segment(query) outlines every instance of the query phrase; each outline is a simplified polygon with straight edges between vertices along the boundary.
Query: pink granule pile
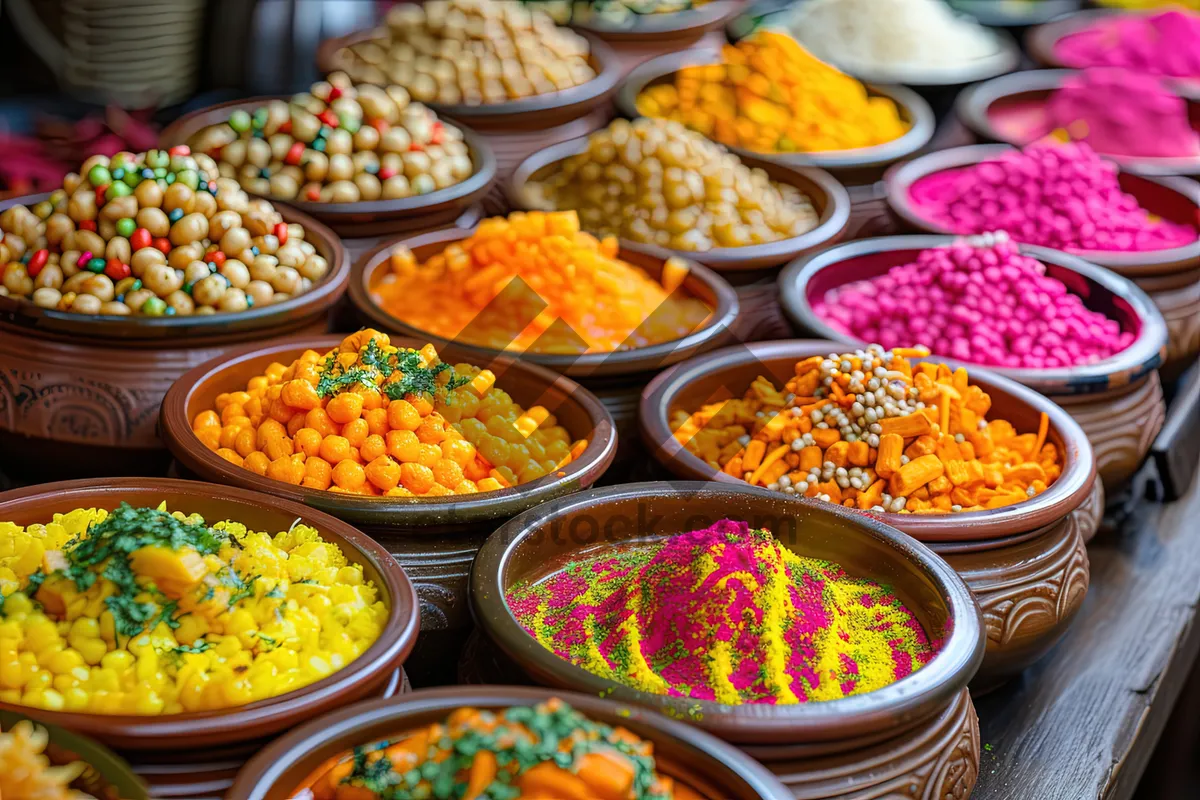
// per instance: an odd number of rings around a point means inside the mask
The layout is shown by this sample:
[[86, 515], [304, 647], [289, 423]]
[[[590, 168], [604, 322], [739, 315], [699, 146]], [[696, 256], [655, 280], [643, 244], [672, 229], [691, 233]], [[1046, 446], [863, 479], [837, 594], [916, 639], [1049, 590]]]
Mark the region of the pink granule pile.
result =
[[1085, 307], [1082, 299], [1058, 280], [1047, 276], [1045, 264], [1021, 254], [1005, 234], [987, 234], [960, 240], [950, 246], [920, 251], [915, 262], [895, 267], [875, 278], [850, 283], [829, 291], [822, 300], [814, 304], [814, 312], [841, 333], [890, 348], [925, 344], [936, 354], [987, 366], [1034, 369], [1067, 367], [1097, 362], [1118, 353], [1134, 342], [1135, 333], [1121, 331], [1119, 323]]
[[1175, 158], [1200, 155], [1200, 135], [1191, 127], [1186, 100], [1168, 88], [1159, 77], [1117, 68], [1091, 68], [1066, 78], [1045, 103], [1046, 123], [1050, 130], [1065, 129], [1073, 140], [1086, 142], [1097, 152], [1115, 156]]
[[1059, 61], [1068, 67], [1081, 68], [1103, 66], [1128, 68], [1143, 73], [1181, 78], [1200, 77], [1200, 15], [1181, 9], [1171, 9], [1159, 13], [1141, 14], [1137, 13], [1116, 15], [1064, 37], [1055, 44], [1054, 52]]
[[1100, 157], [1087, 144], [1044, 142], [1029, 145], [1022, 151], [1014, 150], [967, 168], [932, 175], [915, 183], [909, 195], [919, 214], [957, 234], [976, 234], [1001, 229], [1018, 241], [1069, 251], [1150, 251], [1183, 246], [1197, 240], [1195, 228], [1152, 217], [1133, 196], [1120, 189], [1117, 165]]

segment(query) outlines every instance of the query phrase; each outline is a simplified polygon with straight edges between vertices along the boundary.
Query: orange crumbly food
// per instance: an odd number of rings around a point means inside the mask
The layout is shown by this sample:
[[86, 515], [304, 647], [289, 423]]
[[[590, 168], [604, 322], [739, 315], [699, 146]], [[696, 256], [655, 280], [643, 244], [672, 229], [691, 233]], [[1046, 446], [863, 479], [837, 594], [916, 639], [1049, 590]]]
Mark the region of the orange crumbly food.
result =
[[323, 355], [309, 349], [290, 365], [274, 363], [247, 383], [246, 390], [218, 395], [213, 409], [200, 412], [193, 421], [193, 432], [209, 448], [229, 462], [275, 480], [316, 489], [366, 495], [434, 497], [496, 490], [539, 479], [576, 459], [588, 445], [586, 440], [573, 441], [544, 406], [524, 410], [496, 385], [494, 373], [466, 364], [451, 366], [440, 362], [431, 344], [418, 351], [392, 346], [387, 335], [368, 329], [348, 337], [337, 348]]
[[372, 289], [375, 302], [405, 323], [439, 336], [498, 349], [547, 353], [609, 352], [676, 340], [696, 330], [712, 313], [707, 305], [682, 291], [689, 267], [681, 259], [668, 259], [658, 281], [643, 269], [618, 259], [617, 238], [598, 239], [581, 231], [576, 211], [548, 213], [532, 212], [485, 220], [473, 235], [419, 264], [409, 249], [400, 246], [391, 253], [391, 271]]
[[795, 375], [781, 392], [767, 378], [759, 377], [741, 399], [707, 405], [692, 414], [680, 410], [670, 421], [676, 439], [715, 469], [771, 490], [820, 499], [863, 510], [918, 513], [944, 513], [993, 509], [1022, 502], [1044, 491], [1062, 472], [1059, 449], [1047, 439], [1049, 419], [1043, 412], [1037, 432], [1019, 433], [1009, 420], [985, 418], [992, 404], [989, 395], [968, 380], [967, 370], [929, 362], [911, 363], [908, 357], [929, 355], [924, 348], [886, 350], [873, 344], [867, 350], [805, 359], [795, 365]]

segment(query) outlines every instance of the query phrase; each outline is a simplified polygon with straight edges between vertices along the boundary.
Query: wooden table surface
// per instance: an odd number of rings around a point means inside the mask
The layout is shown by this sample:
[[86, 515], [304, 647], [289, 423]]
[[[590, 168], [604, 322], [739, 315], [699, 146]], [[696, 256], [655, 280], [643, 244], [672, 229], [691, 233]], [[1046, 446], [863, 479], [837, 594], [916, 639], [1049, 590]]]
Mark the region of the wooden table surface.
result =
[[1199, 480], [1174, 504], [1141, 503], [1115, 530], [1102, 531], [1088, 547], [1092, 580], [1085, 603], [1068, 634], [1047, 657], [1017, 680], [976, 701], [983, 747], [980, 778], [972, 800], [1070, 800], [1096, 798], [1123, 800], [1131, 797], [1195, 662], [1200, 639], [1195, 620], [1200, 593], [1200, 489]]

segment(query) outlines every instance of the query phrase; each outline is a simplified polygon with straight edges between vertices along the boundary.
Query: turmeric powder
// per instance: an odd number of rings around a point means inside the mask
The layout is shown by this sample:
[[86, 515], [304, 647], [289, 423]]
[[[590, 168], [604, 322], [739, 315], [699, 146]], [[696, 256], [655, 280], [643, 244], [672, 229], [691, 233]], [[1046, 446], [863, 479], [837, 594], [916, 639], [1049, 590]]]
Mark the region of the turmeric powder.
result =
[[1061, 453], [1049, 437], [1049, 418], [1043, 413], [1037, 432], [1019, 433], [1007, 419], [986, 419], [992, 400], [979, 386], [971, 384], [965, 369], [952, 370], [944, 364], [909, 361], [929, 354], [924, 348], [886, 350], [873, 344], [863, 351], [807, 358], [796, 364], [795, 375], [781, 392], [760, 376], [743, 399], [707, 405], [692, 414], [680, 410], [671, 421], [676, 439], [716, 469], [777, 492], [818, 498], [857, 509], [881, 512], [939, 513], [983, 510], [1017, 504], [1046, 490], [1062, 472]]
[[723, 47], [720, 63], [681, 68], [672, 82], [648, 87], [635, 101], [639, 114], [675, 120], [720, 143], [763, 153], [822, 152], [869, 147], [895, 140], [906, 133], [910, 125], [901, 118], [897, 106], [890, 98], [870, 95], [862, 83], [814, 57], [788, 35], [766, 29], [736, 44]]

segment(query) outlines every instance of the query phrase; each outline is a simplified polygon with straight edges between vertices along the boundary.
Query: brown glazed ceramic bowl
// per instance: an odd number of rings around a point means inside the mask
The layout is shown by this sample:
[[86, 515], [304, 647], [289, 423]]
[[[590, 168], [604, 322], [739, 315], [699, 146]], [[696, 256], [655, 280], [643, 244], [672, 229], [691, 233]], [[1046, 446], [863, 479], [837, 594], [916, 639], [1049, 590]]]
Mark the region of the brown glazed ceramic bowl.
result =
[[[416, 587], [421, 609], [421, 641], [406, 670], [418, 685], [433, 680], [445, 682], [471, 625], [467, 604], [467, 575], [479, 546], [501, 521], [546, 500], [592, 485], [611, 464], [617, 447], [612, 418], [598, 399], [573, 381], [541, 367], [506, 356], [487, 358], [451, 345], [438, 350], [449, 363], [468, 362], [491, 369], [497, 376], [496, 383], [525, 408], [538, 403], [552, 412], [574, 437], [590, 440], [582, 456], [554, 474], [515, 488], [438, 500], [364, 497], [340, 494], [281, 483], [229, 463], [202, 445], [191, 430], [191, 420], [221, 393], [244, 389], [248, 380], [274, 361], [288, 363], [310, 348], [325, 353], [343, 340], [342, 335], [317, 338], [299, 338], [239, 349], [196, 367], [177, 381], [164, 400], [160, 425], [165, 442], [184, 471], [214, 482], [249, 489], [294, 501], [344, 520], [371, 535], [399, 560]], [[393, 337], [393, 343], [421, 348], [427, 340]]]
[[[994, 416], [1009, 419], [1020, 431], [1035, 431], [1043, 411], [1050, 419], [1048, 439], [1065, 455], [1063, 473], [1045, 492], [1021, 504], [985, 511], [938, 515], [892, 514], [873, 515], [930, 546], [964, 576], [983, 610], [987, 636], [987, 651], [974, 686], [990, 686], [1017, 673], [1037, 660], [1063, 635], [1081, 605], [1089, 583], [1088, 559], [1082, 533], [1098, 526], [1102, 504], [1098, 507], [1095, 460], [1085, 433], [1066, 411], [1028, 388], [985, 369], [970, 367], [971, 380], [991, 396]], [[741, 397], [754, 378], [765, 375], [780, 387], [794, 374], [794, 364], [803, 358], [837, 352], [843, 345], [822, 340], [791, 340], [730, 347], [678, 364], [657, 377], [643, 392], [641, 422], [643, 437], [656, 458], [678, 479], [715, 481], [743, 487], [744, 482], [714, 469], [682, 446], [673, 436], [668, 421], [676, 409], [690, 411], [721, 397]], [[957, 367], [957, 361], [937, 359]]]
[[[906, 736], [942, 717], [951, 706], [965, 702], [966, 712], [939, 747], [901, 756], [900, 771], [918, 788], [917, 797], [968, 796], [977, 774], [979, 753], [975, 717], [964, 689], [980, 663], [984, 638], [976, 604], [960, 578], [930, 550], [878, 520], [831, 505], [791, 500], [755, 487], [681, 481], [631, 484], [593, 490], [540, 506], [505, 524], [485, 543], [472, 573], [472, 606], [478, 622], [502, 652], [538, 683], [660, 710], [747, 749], [789, 784], [802, 784], [838, 760], [849, 764], [856, 777], [827, 792], [799, 796], [851, 798], [880, 796], [866, 790], [885, 791], [875, 767], [859, 759], [864, 747], [886, 741], [884, 761], [890, 762]], [[518, 582], [540, 579], [574, 558], [618, 542], [655, 539], [707, 526], [723, 518], [737, 518], [772, 531], [782, 544], [798, 554], [835, 561], [852, 573], [887, 582], [933, 637], [943, 634], [942, 648], [929, 663], [906, 678], [875, 692], [822, 703], [734, 706], [644, 693], [603, 679], [556, 656], [531, 637], [514, 618], [505, 600], [506, 591]]]
[[[331, 272], [308, 292], [280, 303], [233, 314], [184, 317], [102, 317], [43, 309], [30, 302], [0, 296], [0, 362], [7, 368], [0, 372], [0, 469], [27, 479], [122, 474], [161, 474], [170, 460], [155, 431], [158, 409], [165, 391], [182, 373], [238, 344], [298, 333], [320, 334], [328, 330], [328, 315], [346, 290], [351, 262], [339, 238], [321, 223], [286, 205], [277, 206], [284, 219], [304, 226], [307, 239], [328, 262]], [[0, 202], [0, 211], [19, 203], [29, 206], [49, 197], [47, 193]]]
[[[1191, 363], [1200, 351], [1200, 242], [1199, 238], [1186, 246], [1147, 252], [1084, 251], [1074, 254], [1132, 280], [1149, 295], [1165, 316], [1169, 332], [1164, 374], [1174, 375]], [[910, 228], [931, 233], [948, 234], [953, 232], [924, 216], [912, 199], [914, 187], [931, 175], [964, 168], [998, 156], [1009, 149], [1009, 145], [976, 145], [945, 150], [917, 158], [890, 170], [885, 180], [889, 204], [896, 215]], [[1146, 177], [1123, 171], [1118, 174], [1121, 188], [1136, 198], [1141, 206], [1157, 216], [1181, 224], [1196, 225], [1200, 215], [1200, 183], [1186, 177]]]
[[[351, 203], [326, 203], [266, 198], [276, 203], [286, 203], [323, 222], [340, 235], [346, 237], [378, 236], [422, 229], [435, 229], [454, 222], [463, 212], [486, 195], [496, 176], [496, 158], [482, 138], [467, 129], [461, 128], [475, 170], [473, 174], [458, 184], [423, 195], [391, 200], [362, 201]], [[273, 100], [290, 100], [282, 97], [262, 97], [223, 103], [193, 112], [180, 118], [164, 129], [160, 136], [160, 146], [165, 147], [189, 143], [196, 135], [209, 126], [226, 121], [231, 113], [237, 110], [252, 111]]]
[[247, 752], [260, 748], [263, 741], [307, 719], [382, 690], [413, 648], [418, 629], [417, 598], [412, 584], [396, 561], [379, 545], [347, 523], [301, 504], [237, 488], [181, 480], [128, 478], [103, 481], [77, 481], [46, 484], [0, 494], [0, 520], [21, 525], [49, 522], [53, 515], [82, 507], [115, 508], [122, 500], [136, 506], [155, 506], [164, 501], [170, 510], [199, 513], [212, 522], [233, 518], [253, 530], [284, 531], [298, 519], [320, 531], [322, 537], [340, 547], [350, 561], [363, 565], [364, 576], [376, 584], [390, 609], [380, 638], [358, 658], [326, 679], [281, 696], [232, 709], [156, 716], [105, 715], [47, 711], [0, 702], [0, 710], [13, 711], [95, 738], [121, 751], [132, 761], [131, 753], [169, 754], [174, 760], [187, 762], [211, 756], [214, 749]]
[[[1122, 323], [1123, 330], [1137, 332], [1135, 343], [1120, 353], [1096, 364], [1069, 368], [1036, 370], [987, 367], [990, 371], [1026, 385], [1064, 407], [1084, 429], [1093, 448], [1098, 473], [1105, 489], [1112, 491], [1133, 475], [1145, 458], [1166, 416], [1157, 369], [1167, 348], [1167, 326], [1151, 299], [1130, 281], [1072, 255], [1045, 248], [1021, 244], [1021, 252], [1046, 264], [1048, 276], [1058, 279], [1086, 300], [1088, 307]], [[914, 261], [920, 250], [952, 244], [954, 236], [894, 236], [845, 243], [789, 265], [780, 277], [781, 303], [798, 331], [855, 348], [869, 344], [841, 332], [813, 312], [812, 306], [838, 285], [879, 276], [893, 267]], [[1088, 539], [1095, 531], [1083, 532]]]
[[[955, 108], [958, 118], [982, 140], [1023, 146], [1050, 133], [1045, 117], [1044, 108], [1047, 98], [1061, 86], [1064, 80], [1077, 71], [1060, 69], [1025, 71], [1001, 76], [966, 88], [957, 97]], [[1147, 176], [1187, 175], [1200, 173], [1200, 156], [1160, 157], [1126, 156], [1100, 153], [1125, 169]], [[1187, 100], [1189, 117], [1192, 127], [1200, 130], [1200, 96], [1178, 84], [1172, 86]]]
[[[797, 167], [815, 167], [828, 170], [838, 179], [851, 184], [871, 183], [882, 177], [885, 168], [896, 161], [910, 156], [928, 144], [935, 131], [936, 119], [928, 103], [918, 93], [900, 86], [869, 86], [865, 87], [869, 96], [884, 97], [894, 100], [902, 119], [910, 125], [908, 132], [893, 141], [869, 147], [835, 151], [804, 153], [761, 153], [727, 145], [728, 149], [742, 157], [756, 158]], [[635, 102], [643, 91], [653, 86], [673, 83], [679, 70], [685, 67], [721, 64], [720, 51], [692, 49], [660, 56], [634, 69], [622, 84], [617, 96], [618, 108], [623, 115], [632, 119], [641, 115]]]
[[[837, 241], [844, 235], [850, 221], [850, 199], [845, 187], [828, 173], [816, 168], [787, 165], [754, 156], [743, 155], [739, 158], [748, 166], [764, 169], [775, 181], [796, 186], [810, 198], [819, 215], [818, 226], [801, 236], [766, 244], [735, 248], [718, 248], [703, 252], [675, 251], [651, 245], [622, 241], [622, 248], [636, 247], [665, 259], [672, 255], [701, 263], [718, 273], [737, 288], [740, 312], [733, 326], [734, 337], [742, 342], [786, 335], [787, 323], [778, 304], [775, 282], [779, 267], [791, 260]], [[510, 207], [526, 210], [551, 210], [532, 185], [557, 162], [586, 150], [588, 138], [584, 137], [548, 147], [530, 156], [517, 167], [508, 188]]]
[[[693, 261], [683, 287], [689, 294], [704, 301], [713, 311], [704, 325], [685, 337], [670, 342], [613, 353], [576, 355], [525, 353], [518, 356], [524, 361], [546, 367], [576, 380], [596, 394], [613, 416], [623, 461], [637, 449], [637, 409], [642, 386], [664, 367], [731, 342], [730, 329], [739, 311], [738, 296], [723, 278]], [[382, 244], [354, 263], [350, 284], [350, 299], [363, 324], [440, 346], [450, 343], [447, 339], [418, 329], [380, 307], [372, 298], [372, 289], [389, 271], [388, 257], [396, 245], [408, 246], [420, 262], [440, 252], [448, 245], [469, 237], [475, 230], [452, 229], [432, 232]], [[643, 269], [656, 281], [661, 275], [665, 257], [643, 246], [623, 242], [618, 257]], [[456, 345], [485, 359], [497, 358], [499, 351], [455, 341]]]
[[570, 23], [577, 30], [590, 32], [605, 41], [615, 53], [624, 74], [643, 63], [665, 54], [704, 47], [720, 47], [726, 40], [723, 28], [746, 9], [749, 4], [746, 0], [713, 0], [703, 5], [676, 12], [656, 14], [634, 15], [628, 24], [610, 24], [602, 20]]
[[[244, 800], [287, 800], [308, 776], [328, 759], [353, 748], [443, 720], [454, 710], [465, 707], [500, 710], [517, 705], [533, 705], [552, 696], [544, 690], [498, 686], [483, 687], [454, 687], [420, 691], [399, 699], [364, 702], [317, 720], [278, 740], [252, 760], [239, 775], [230, 796]], [[626, 729], [653, 744], [657, 771], [696, 791], [704, 800], [791, 800], [792, 796], [766, 769], [732, 747], [695, 728], [648, 711], [588, 695], [563, 692], [553, 694], [594, 721]]]

